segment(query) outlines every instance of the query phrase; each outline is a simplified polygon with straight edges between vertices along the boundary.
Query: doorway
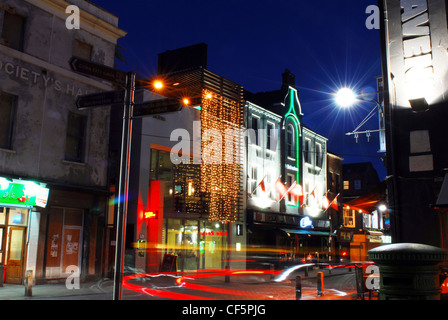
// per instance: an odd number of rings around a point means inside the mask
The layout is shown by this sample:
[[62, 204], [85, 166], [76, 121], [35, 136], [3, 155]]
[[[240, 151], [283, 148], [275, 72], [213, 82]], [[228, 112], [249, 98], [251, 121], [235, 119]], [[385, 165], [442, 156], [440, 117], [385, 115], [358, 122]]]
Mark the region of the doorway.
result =
[[7, 263], [6, 282], [8, 283], [21, 284], [23, 279], [23, 263], [24, 255], [25, 231], [25, 227], [10, 227], [8, 237], [8, 254]]

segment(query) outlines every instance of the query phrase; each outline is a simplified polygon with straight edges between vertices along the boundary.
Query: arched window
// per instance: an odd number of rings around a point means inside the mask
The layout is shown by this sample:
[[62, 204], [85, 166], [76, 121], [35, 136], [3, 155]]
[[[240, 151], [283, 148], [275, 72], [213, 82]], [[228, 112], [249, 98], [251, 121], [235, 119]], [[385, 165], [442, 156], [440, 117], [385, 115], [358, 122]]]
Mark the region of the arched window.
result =
[[286, 137], [287, 155], [288, 157], [295, 158], [295, 153], [294, 155], [295, 149], [294, 145], [295, 139], [295, 132], [294, 128], [292, 124], [289, 124], [286, 131]]

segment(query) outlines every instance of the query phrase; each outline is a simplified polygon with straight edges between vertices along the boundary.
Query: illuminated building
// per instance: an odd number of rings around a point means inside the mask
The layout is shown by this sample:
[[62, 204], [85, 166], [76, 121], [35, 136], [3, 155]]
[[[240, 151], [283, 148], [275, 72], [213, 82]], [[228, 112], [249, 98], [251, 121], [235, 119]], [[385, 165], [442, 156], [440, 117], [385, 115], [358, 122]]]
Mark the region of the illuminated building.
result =
[[[206, 45], [201, 44], [166, 52], [159, 54], [159, 74], [154, 78], [164, 84], [153, 88], [151, 82], [141, 81], [140, 86], [148, 87], [155, 92], [146, 91], [135, 97], [139, 101], [150, 101], [168, 97], [179, 99], [184, 105], [181, 111], [138, 118], [134, 120], [131, 178], [134, 196], [130, 200], [130, 212], [136, 212], [129, 216], [126, 231], [127, 237], [126, 248], [130, 253], [139, 241], [145, 244], [147, 250], [141, 250], [134, 258], [135, 267], [154, 272], [159, 271], [164, 257], [172, 253], [176, 258], [175, 270], [193, 270], [209, 268], [224, 268], [229, 260], [244, 261], [244, 251], [238, 249], [245, 245], [239, 230], [243, 224], [242, 169], [241, 135], [243, 127], [242, 87], [206, 69]], [[145, 219], [145, 212], [157, 212], [157, 219]]]
[[[275, 156], [274, 160], [280, 162], [275, 166], [280, 168], [279, 175], [273, 177], [275, 171], [269, 176], [270, 182], [276, 186], [273, 198], [278, 200], [266, 208], [267, 201], [254, 201], [249, 195], [247, 210], [247, 218], [249, 231], [248, 240], [248, 247], [255, 245], [264, 246], [284, 252], [271, 261], [276, 265], [304, 259], [312, 254], [313, 259], [327, 259], [329, 252], [329, 240], [330, 224], [328, 212], [322, 205], [322, 200], [327, 192], [327, 139], [303, 125], [303, 116], [297, 90], [294, 86], [295, 76], [287, 70], [283, 74], [283, 82], [281, 90], [257, 93], [246, 92], [246, 118], [248, 129], [255, 126], [251, 120], [259, 114], [273, 113], [281, 117], [279, 125], [278, 155], [266, 150], [268, 145], [262, 143], [268, 138], [255, 140], [255, 143], [248, 142], [248, 194], [267, 174], [258, 175], [258, 183], [254, 182], [255, 175], [250, 171], [250, 167], [256, 165], [266, 168], [267, 163], [263, 157], [258, 158], [250, 150], [255, 150], [261, 155]], [[265, 136], [267, 135], [268, 122], [260, 121], [265, 127], [259, 127]], [[261, 192], [259, 187], [256, 192]]]
[[0, 266], [6, 266], [5, 279], [7, 283], [23, 284], [26, 270], [31, 270], [36, 284], [67, 278], [77, 267], [81, 280], [104, 275], [108, 251], [103, 241], [111, 233], [106, 227], [108, 191], [108, 138], [107, 131], [110, 111], [108, 107], [91, 110], [78, 110], [75, 103], [77, 96], [95, 92], [112, 90], [111, 85], [90, 77], [80, 75], [70, 70], [69, 59], [75, 56], [113, 67], [116, 42], [126, 33], [118, 28], [118, 18], [87, 1], [77, 0], [69, 1], [79, 7], [81, 22], [79, 30], [67, 30], [65, 22], [67, 2], [13, 0], [0, 2], [0, 116], [1, 120], [0, 155], [2, 159], [0, 167]]
[[444, 248], [448, 247], [448, 225], [444, 201], [438, 203], [443, 180], [446, 179], [446, 170], [448, 163], [446, 119], [448, 119], [448, 103], [447, 99], [448, 87], [448, 64], [446, 59], [448, 38], [447, 29], [447, 12], [446, 1], [438, 0], [424, 0], [416, 1], [393, 0], [380, 2], [382, 16], [381, 37], [384, 95], [387, 163], [387, 181], [388, 199], [391, 212], [391, 230], [393, 242], [414, 242], [438, 246]]

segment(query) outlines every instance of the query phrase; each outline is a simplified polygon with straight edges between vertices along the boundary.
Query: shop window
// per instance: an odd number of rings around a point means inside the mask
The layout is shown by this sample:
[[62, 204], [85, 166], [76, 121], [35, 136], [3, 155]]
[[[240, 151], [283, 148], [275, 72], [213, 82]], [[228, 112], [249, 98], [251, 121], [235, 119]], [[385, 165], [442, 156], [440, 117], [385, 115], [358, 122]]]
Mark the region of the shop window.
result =
[[92, 46], [88, 44], [78, 40], [76, 40], [74, 41], [73, 50], [73, 56], [86, 60], [90, 61], [91, 60], [92, 52]]
[[7, 149], [12, 149], [12, 138], [15, 119], [17, 98], [16, 96], [0, 91], [0, 148]]
[[67, 127], [66, 143], [65, 152], [65, 160], [76, 162], [84, 162], [85, 155], [86, 139], [86, 135], [87, 117], [82, 115], [77, 114], [72, 112], [69, 112]]
[[25, 18], [19, 15], [5, 11], [4, 14], [4, 20], [2, 34], [2, 44], [7, 46], [16, 50], [23, 51], [24, 44]]

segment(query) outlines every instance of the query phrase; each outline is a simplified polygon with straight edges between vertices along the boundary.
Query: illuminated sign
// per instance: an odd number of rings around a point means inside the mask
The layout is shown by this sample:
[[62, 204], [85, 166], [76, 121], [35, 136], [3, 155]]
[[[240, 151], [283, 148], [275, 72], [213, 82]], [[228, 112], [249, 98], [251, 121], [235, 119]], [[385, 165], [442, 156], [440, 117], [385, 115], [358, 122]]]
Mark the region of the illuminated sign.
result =
[[209, 231], [205, 232], [200, 232], [201, 236], [228, 236], [228, 232], [226, 231], [222, 232], [222, 231], [213, 232], [215, 231]]
[[157, 219], [158, 217], [158, 211], [152, 212], [154, 211], [148, 211], [150, 212], [146, 212], [144, 213], [145, 219]]
[[405, 82], [407, 89], [407, 95], [409, 100], [424, 98], [427, 90], [433, 88], [434, 76], [434, 72], [432, 56], [431, 37], [430, 37], [428, 8], [426, 0], [413, 1], [409, 0], [401, 0], [402, 14], [401, 13], [402, 29], [403, 54], [405, 69]]
[[312, 220], [307, 216], [306, 216], [302, 218], [299, 223], [301, 228], [313, 228]]
[[36, 182], [14, 179], [8, 179], [0, 176], [0, 205], [7, 206], [9, 205], [23, 207], [30, 207], [37, 206], [45, 208], [47, 203], [49, 193], [49, 189], [44, 187], [40, 184]]
[[386, 69], [384, 73], [387, 86], [385, 90], [390, 97], [390, 101], [395, 107], [404, 108], [411, 108], [415, 112], [427, 110], [430, 106], [441, 102], [447, 98], [447, 91], [446, 84], [448, 77], [448, 63], [446, 57], [446, 46], [440, 45], [447, 42], [446, 1], [430, 0], [391, 0], [384, 1], [385, 23], [384, 28], [381, 28], [384, 35], [384, 45], [383, 54], [387, 58]]

